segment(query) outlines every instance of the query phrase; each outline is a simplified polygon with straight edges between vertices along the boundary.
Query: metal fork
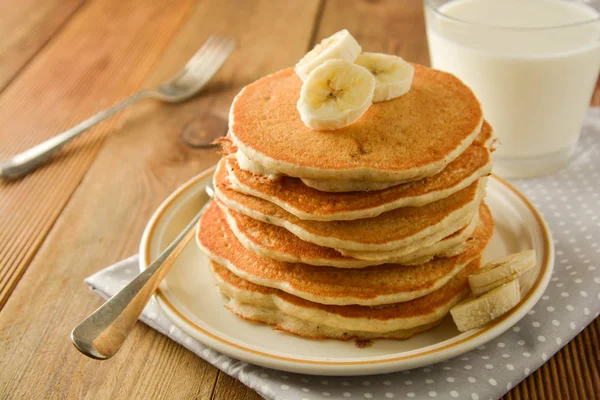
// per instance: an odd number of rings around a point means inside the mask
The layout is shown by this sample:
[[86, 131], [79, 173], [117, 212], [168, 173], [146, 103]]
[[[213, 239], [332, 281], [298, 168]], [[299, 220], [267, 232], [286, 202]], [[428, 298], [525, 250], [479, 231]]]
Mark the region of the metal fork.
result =
[[55, 152], [96, 124], [120, 111], [127, 106], [141, 99], [152, 98], [171, 103], [177, 103], [188, 99], [200, 91], [225, 62], [235, 47], [235, 41], [215, 36], [210, 36], [209, 38], [180, 71], [156, 88], [152, 89], [145, 89], [125, 99], [119, 103], [85, 120], [79, 124], [5, 161], [0, 163], [0, 178], [16, 178], [25, 175], [45, 161]]

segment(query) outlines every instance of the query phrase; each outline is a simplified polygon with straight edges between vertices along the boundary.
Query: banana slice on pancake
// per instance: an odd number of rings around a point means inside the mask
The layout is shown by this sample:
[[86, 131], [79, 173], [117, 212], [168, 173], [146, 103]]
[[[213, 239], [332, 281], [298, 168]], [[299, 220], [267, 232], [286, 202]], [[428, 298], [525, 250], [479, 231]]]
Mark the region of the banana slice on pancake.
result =
[[490, 322], [504, 314], [518, 304], [521, 299], [519, 281], [516, 279], [495, 288], [479, 297], [465, 300], [453, 307], [450, 312], [459, 331], [463, 332], [480, 327]]
[[376, 83], [374, 78], [366, 68], [341, 59], [327, 60], [311, 72], [303, 84], [297, 105], [302, 121], [309, 127], [316, 130], [335, 130], [351, 124], [360, 118], [367, 110], [371, 104]]
[[410, 90], [414, 74], [414, 67], [409, 63], [397, 56], [379, 53], [370, 53], [366, 52], [359, 55], [355, 61], [355, 63], [364, 67], [372, 73], [376, 80], [376, 85], [373, 98], [373, 102], [380, 102], [390, 100], [405, 94]]
[[310, 51], [296, 64], [295, 69], [296, 74], [304, 81], [306, 80], [311, 71], [326, 61], [333, 59], [341, 59], [353, 62], [361, 52], [361, 47], [348, 30], [344, 29], [329, 37], [325, 38]]
[[536, 263], [536, 254], [535, 250], [529, 250], [518, 253], [509, 255], [496, 260], [486, 265], [478, 272], [469, 276], [469, 282], [473, 295], [477, 296], [487, 292], [503, 284], [516, 279], [535, 267]]

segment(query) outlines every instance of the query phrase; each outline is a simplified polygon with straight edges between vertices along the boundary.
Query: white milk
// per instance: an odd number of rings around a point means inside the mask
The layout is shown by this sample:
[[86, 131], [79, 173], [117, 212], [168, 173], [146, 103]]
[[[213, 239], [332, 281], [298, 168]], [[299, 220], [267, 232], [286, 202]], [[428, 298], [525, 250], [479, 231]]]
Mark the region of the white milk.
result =
[[531, 176], [557, 169], [565, 163], [573, 152], [600, 68], [600, 21], [598, 11], [586, 4], [552, 0], [455, 0], [447, 2], [434, 11], [435, 5], [444, 1], [430, 1], [426, 9], [427, 32], [432, 66], [455, 74], [470, 86], [481, 101], [485, 117], [492, 125], [501, 145], [495, 154], [499, 163], [495, 171], [511, 176]]

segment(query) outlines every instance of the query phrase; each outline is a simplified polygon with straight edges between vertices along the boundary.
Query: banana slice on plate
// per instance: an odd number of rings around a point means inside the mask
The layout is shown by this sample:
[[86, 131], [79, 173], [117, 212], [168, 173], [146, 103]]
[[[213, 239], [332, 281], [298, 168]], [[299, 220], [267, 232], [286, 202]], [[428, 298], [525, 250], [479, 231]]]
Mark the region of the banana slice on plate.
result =
[[364, 114], [371, 104], [376, 83], [375, 79], [367, 69], [345, 60], [336, 59], [326, 61], [310, 73], [302, 86], [297, 106], [302, 120], [308, 127], [318, 130], [333, 130], [341, 128], [355, 122]]
[[361, 54], [356, 58], [355, 63], [366, 68], [372, 73], [376, 80], [376, 86], [373, 98], [373, 102], [378, 102], [390, 100], [403, 95], [409, 91], [411, 86], [414, 74], [414, 67], [409, 63], [397, 56], [379, 53], [370, 53], [366, 52]]
[[450, 312], [459, 331], [463, 332], [480, 327], [492, 321], [505, 313], [518, 304], [521, 298], [520, 292], [519, 281], [515, 279], [511, 281], [493, 289], [482, 296], [465, 300], [452, 308]]
[[348, 30], [344, 29], [331, 36], [324, 39], [303, 57], [295, 66], [295, 72], [303, 81], [306, 80], [310, 72], [327, 60], [336, 59], [342, 59], [353, 62], [361, 52], [361, 47]]
[[496, 260], [486, 265], [478, 272], [469, 276], [469, 283], [473, 294], [477, 296], [497, 287], [507, 282], [518, 278], [536, 266], [536, 255], [535, 250], [528, 250], [518, 253], [509, 255]]

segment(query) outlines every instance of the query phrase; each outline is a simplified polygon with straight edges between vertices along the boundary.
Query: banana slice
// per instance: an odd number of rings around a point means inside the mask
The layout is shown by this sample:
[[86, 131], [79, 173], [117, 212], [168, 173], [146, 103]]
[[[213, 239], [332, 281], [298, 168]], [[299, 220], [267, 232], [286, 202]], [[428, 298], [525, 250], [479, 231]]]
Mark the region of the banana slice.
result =
[[469, 283], [473, 294], [477, 296], [497, 287], [507, 282], [518, 278], [536, 266], [536, 255], [535, 250], [528, 250], [526, 251], [510, 255], [496, 260], [486, 265], [478, 272], [469, 276]]
[[366, 68], [372, 73], [376, 80], [376, 86], [373, 98], [373, 102], [377, 102], [386, 101], [401, 96], [409, 91], [411, 86], [414, 74], [414, 67], [409, 63], [397, 56], [379, 53], [368, 53], [366, 52], [361, 54], [356, 58], [355, 63]]
[[505, 313], [518, 304], [521, 298], [519, 284], [519, 280], [513, 280], [490, 291], [479, 297], [468, 299], [458, 304], [451, 309], [450, 312], [459, 331], [463, 332], [480, 327], [492, 321]]
[[303, 81], [307, 78], [311, 71], [326, 61], [332, 59], [342, 59], [353, 62], [361, 52], [361, 47], [358, 43], [348, 31], [344, 29], [331, 36], [324, 39], [303, 57], [295, 66], [295, 72]]
[[308, 127], [318, 130], [334, 130], [348, 125], [357, 120], [362, 116], [372, 103], [372, 99], [375, 86], [375, 78], [364, 68], [345, 60], [336, 59], [326, 61], [311, 72], [302, 86], [297, 106], [302, 120]]

